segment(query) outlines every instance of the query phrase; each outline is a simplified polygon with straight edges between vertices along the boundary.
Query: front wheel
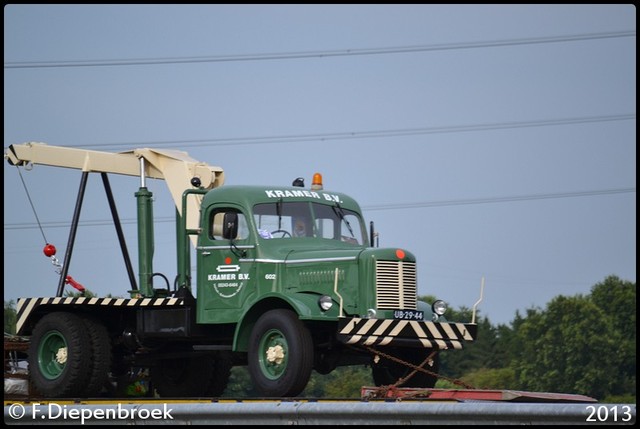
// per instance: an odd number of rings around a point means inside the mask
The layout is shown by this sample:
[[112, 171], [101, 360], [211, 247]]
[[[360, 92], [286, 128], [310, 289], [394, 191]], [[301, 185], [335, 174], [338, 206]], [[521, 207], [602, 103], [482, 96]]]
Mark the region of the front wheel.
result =
[[313, 344], [311, 336], [307, 328], [298, 318], [296, 313], [289, 310], [278, 309], [266, 312], [257, 321], [252, 331], [249, 344], [248, 357], [248, 368], [257, 391], [267, 397], [289, 397], [296, 396], [302, 392], [309, 381], [313, 365]]

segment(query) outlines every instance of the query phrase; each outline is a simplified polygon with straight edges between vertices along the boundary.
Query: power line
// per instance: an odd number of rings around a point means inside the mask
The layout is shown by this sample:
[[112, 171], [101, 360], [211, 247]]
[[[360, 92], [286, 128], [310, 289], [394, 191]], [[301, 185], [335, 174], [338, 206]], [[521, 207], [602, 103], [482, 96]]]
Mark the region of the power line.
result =
[[313, 141], [322, 141], [356, 139], [390, 137], [445, 133], [480, 131], [534, 127], [566, 125], [589, 123], [631, 120], [637, 119], [635, 114], [621, 114], [619, 115], [607, 115], [528, 121], [521, 121], [494, 123], [415, 128], [327, 133], [287, 135], [254, 137], [213, 138], [135, 142], [97, 143], [70, 147], [81, 147], [85, 148], [106, 147], [158, 146], [179, 144], [184, 147], [240, 145], [276, 144]]
[[436, 51], [487, 48], [522, 45], [584, 41], [589, 40], [635, 37], [636, 31], [621, 31], [619, 32], [593, 33], [559, 36], [513, 39], [429, 45], [406, 46], [382, 48], [331, 50], [323, 51], [304, 51], [300, 52], [234, 55], [181, 57], [144, 58], [130, 59], [112, 59], [77, 61], [44, 61], [4, 62], [4, 69], [84, 67], [124, 66], [202, 63], [253, 61], [299, 59], [350, 56], [379, 55]]
[[[102, 226], [113, 225], [113, 221], [104, 219], [102, 220], [82, 220], [78, 222], [79, 226], [91, 227], [94, 226]], [[34, 223], [12, 223], [10, 224], [4, 224], [4, 230], [15, 230], [34, 229]], [[66, 221], [52, 221], [42, 223], [42, 225], [48, 228], [67, 228], [70, 226], [70, 222]], [[154, 219], [154, 223], [161, 223], [174, 222], [176, 221], [174, 217], [158, 217]], [[137, 224], [137, 219], [120, 219], [120, 223], [124, 225], [133, 225]]]
[[[406, 209], [430, 207], [439, 207], [457, 205], [468, 205], [494, 203], [503, 203], [519, 201], [525, 201], [545, 199], [568, 198], [627, 193], [636, 193], [636, 187], [630, 187], [628, 188], [619, 188], [599, 190], [555, 193], [518, 195], [503, 197], [492, 197], [424, 202], [402, 203], [393, 203], [377, 205], [362, 206], [362, 211], [374, 211], [396, 209]], [[37, 225], [30, 223], [10, 223], [4, 225], [4, 230], [14, 230], [35, 229]], [[82, 226], [100, 226], [111, 225], [113, 221], [107, 220], [89, 220], [78, 222]], [[70, 226], [70, 222], [44, 222], [43, 225], [49, 228], [65, 228]], [[154, 222], [159, 223], [175, 222], [175, 218], [171, 217], [157, 217]], [[123, 219], [120, 223], [127, 224], [136, 224], [136, 219]]]
[[545, 199], [567, 198], [626, 193], [635, 193], [637, 188], [615, 188], [617, 189], [594, 190], [589, 191], [573, 192], [538, 194], [521, 195], [502, 197], [474, 198], [470, 199], [448, 200], [428, 202], [402, 203], [393, 203], [367, 206], [363, 206], [362, 210], [373, 211], [395, 209], [403, 209], [433, 207], [439, 207], [457, 205], [469, 205], [493, 203], [499, 203]]

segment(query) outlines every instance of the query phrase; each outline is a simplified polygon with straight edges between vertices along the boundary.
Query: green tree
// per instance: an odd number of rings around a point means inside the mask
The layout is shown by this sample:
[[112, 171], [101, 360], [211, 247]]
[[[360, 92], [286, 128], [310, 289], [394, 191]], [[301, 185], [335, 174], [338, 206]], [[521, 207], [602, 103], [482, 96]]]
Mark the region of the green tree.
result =
[[12, 300], [8, 301], [4, 301], [4, 332], [12, 335], [16, 333], [16, 315], [15, 302]]
[[92, 298], [96, 297], [96, 294], [88, 289], [87, 290], [86, 288], [84, 292], [68, 290], [65, 290], [64, 296], [67, 297], [83, 297]]
[[[439, 373], [445, 377], [454, 378], [460, 378], [465, 374], [472, 371], [486, 366], [487, 357], [486, 353], [492, 340], [490, 332], [486, 331], [487, 325], [487, 319], [481, 318], [478, 324], [478, 334], [475, 342], [463, 342], [463, 350], [444, 350], [439, 352], [440, 365]], [[450, 321], [453, 318], [449, 317]]]
[[[459, 378], [468, 373], [484, 368], [500, 368], [508, 365], [508, 358], [505, 351], [500, 349], [497, 345], [499, 339], [497, 330], [490, 322], [488, 318], [481, 316], [479, 311], [476, 315], [476, 322], [478, 326], [477, 337], [475, 341], [470, 343], [463, 343], [463, 350], [455, 350], [443, 351], [439, 354], [440, 358], [440, 374], [446, 377], [453, 378]], [[458, 310], [449, 309], [446, 315], [448, 321], [463, 322], [467, 323], [472, 321], [472, 310], [464, 307]]]
[[600, 307], [595, 305], [589, 298], [578, 295], [574, 297], [557, 296], [548, 305], [546, 311], [529, 310], [526, 318], [518, 327], [517, 335], [520, 348], [513, 365], [518, 380], [526, 390], [585, 394], [597, 399], [602, 398], [611, 391], [612, 383], [611, 375], [615, 368], [612, 350], [615, 350], [615, 333], [612, 322]]
[[[313, 371], [309, 382], [301, 394], [302, 397], [319, 398], [329, 397], [334, 398], [359, 398], [361, 395], [361, 388], [364, 386], [373, 386], [370, 368], [363, 366], [348, 366], [337, 368], [329, 374], [323, 375]], [[222, 397], [229, 398], [239, 398], [256, 397], [258, 394], [253, 388], [248, 369], [246, 366], [237, 366], [232, 369], [228, 385]]]
[[615, 330], [615, 336], [616, 346], [613, 353], [615, 373], [611, 374], [613, 381], [610, 394], [617, 396], [624, 395], [636, 391], [636, 284], [628, 281], [624, 281], [613, 275], [608, 277], [602, 282], [593, 286], [590, 297], [592, 302], [606, 310]]
[[465, 383], [479, 389], [487, 389], [494, 390], [498, 389], [513, 390], [518, 390], [514, 387], [517, 383], [515, 375], [515, 371], [511, 368], [481, 368], [466, 374], [462, 379]]
[[629, 338], [635, 341], [636, 331], [636, 284], [629, 281], [625, 281], [614, 275], [606, 277], [604, 281], [594, 285], [591, 290], [590, 299], [597, 305], [602, 307], [605, 311], [609, 312], [615, 329], [621, 333], [625, 338]]
[[246, 366], [236, 366], [231, 369], [231, 373], [227, 387], [221, 397], [234, 398], [243, 398], [256, 396], [250, 377], [248, 369]]
[[339, 367], [330, 373], [325, 375], [321, 375], [315, 372], [313, 373], [309, 384], [302, 393], [302, 396], [320, 398], [324, 397], [337, 398], [357, 398], [361, 397], [361, 388], [364, 386], [374, 386], [371, 374], [371, 368], [364, 366], [355, 366], [349, 366]]

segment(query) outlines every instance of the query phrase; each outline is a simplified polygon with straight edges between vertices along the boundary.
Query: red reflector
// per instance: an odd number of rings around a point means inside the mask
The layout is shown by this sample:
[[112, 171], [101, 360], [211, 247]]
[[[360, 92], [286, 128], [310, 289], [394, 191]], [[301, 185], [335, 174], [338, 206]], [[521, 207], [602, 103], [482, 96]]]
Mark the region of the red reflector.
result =
[[405, 255], [405, 252], [403, 250], [399, 249], [397, 249], [396, 252], [396, 256], [400, 259], [404, 259]]

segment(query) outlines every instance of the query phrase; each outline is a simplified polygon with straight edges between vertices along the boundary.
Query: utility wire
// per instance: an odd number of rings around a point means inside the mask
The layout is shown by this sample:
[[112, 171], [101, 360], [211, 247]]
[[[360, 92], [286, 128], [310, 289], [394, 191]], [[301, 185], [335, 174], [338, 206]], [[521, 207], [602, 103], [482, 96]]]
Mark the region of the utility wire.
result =
[[[620, 188], [597, 190], [570, 192], [539, 194], [518, 195], [503, 197], [494, 197], [424, 202], [402, 203], [390, 203], [386, 204], [362, 206], [362, 211], [374, 211], [396, 209], [408, 209], [430, 207], [439, 207], [457, 205], [469, 205], [493, 203], [500, 203], [546, 199], [563, 198], [582, 197], [613, 194], [630, 193], [636, 193], [636, 187], [630, 187], [628, 188]], [[12, 223], [3, 225], [5, 230], [14, 230], [33, 229], [34, 225], [31, 223]], [[80, 221], [80, 225], [85, 226], [99, 226], [110, 225], [113, 221], [105, 220], [91, 220], [87, 221]], [[70, 222], [50, 222], [44, 224], [51, 228], [70, 227]], [[175, 222], [175, 218], [171, 217], [159, 217], [154, 221], [158, 223]], [[136, 219], [123, 219], [122, 224], [136, 224]]]
[[464, 125], [412, 128], [366, 131], [288, 135], [253, 137], [211, 138], [174, 140], [138, 141], [107, 143], [84, 144], [79, 146], [69, 146], [74, 147], [90, 148], [154, 146], [174, 145], [178, 144], [182, 147], [213, 146], [244, 145], [276, 144], [311, 141], [322, 141], [356, 139], [390, 137], [445, 133], [465, 132], [534, 127], [552, 126], [615, 121], [632, 120], [636, 119], [636, 114], [622, 114], [618, 115], [606, 115], [529, 121], [521, 121]]
[[571, 42], [600, 39], [635, 37], [636, 31], [621, 31], [619, 32], [593, 33], [559, 36], [513, 39], [458, 43], [362, 49], [353, 49], [318, 51], [304, 51], [300, 52], [210, 56], [176, 57], [124, 59], [112, 59], [77, 61], [42, 61], [4, 62], [4, 69], [46, 68], [122, 66], [152, 65], [198, 63], [232, 62], [247, 61], [279, 60], [352, 56], [378, 55], [451, 50], [501, 47], [506, 46], [527, 45], [551, 43]]
[[615, 188], [617, 189], [594, 190], [589, 191], [539, 194], [520, 195], [503, 197], [475, 198], [470, 199], [448, 200], [428, 202], [400, 203], [363, 206], [362, 211], [373, 211], [395, 209], [402, 209], [432, 207], [439, 207], [457, 205], [470, 205], [492, 203], [498, 203], [535, 200], [543, 199], [566, 198], [613, 194], [628, 193], [635, 193], [637, 188]]

